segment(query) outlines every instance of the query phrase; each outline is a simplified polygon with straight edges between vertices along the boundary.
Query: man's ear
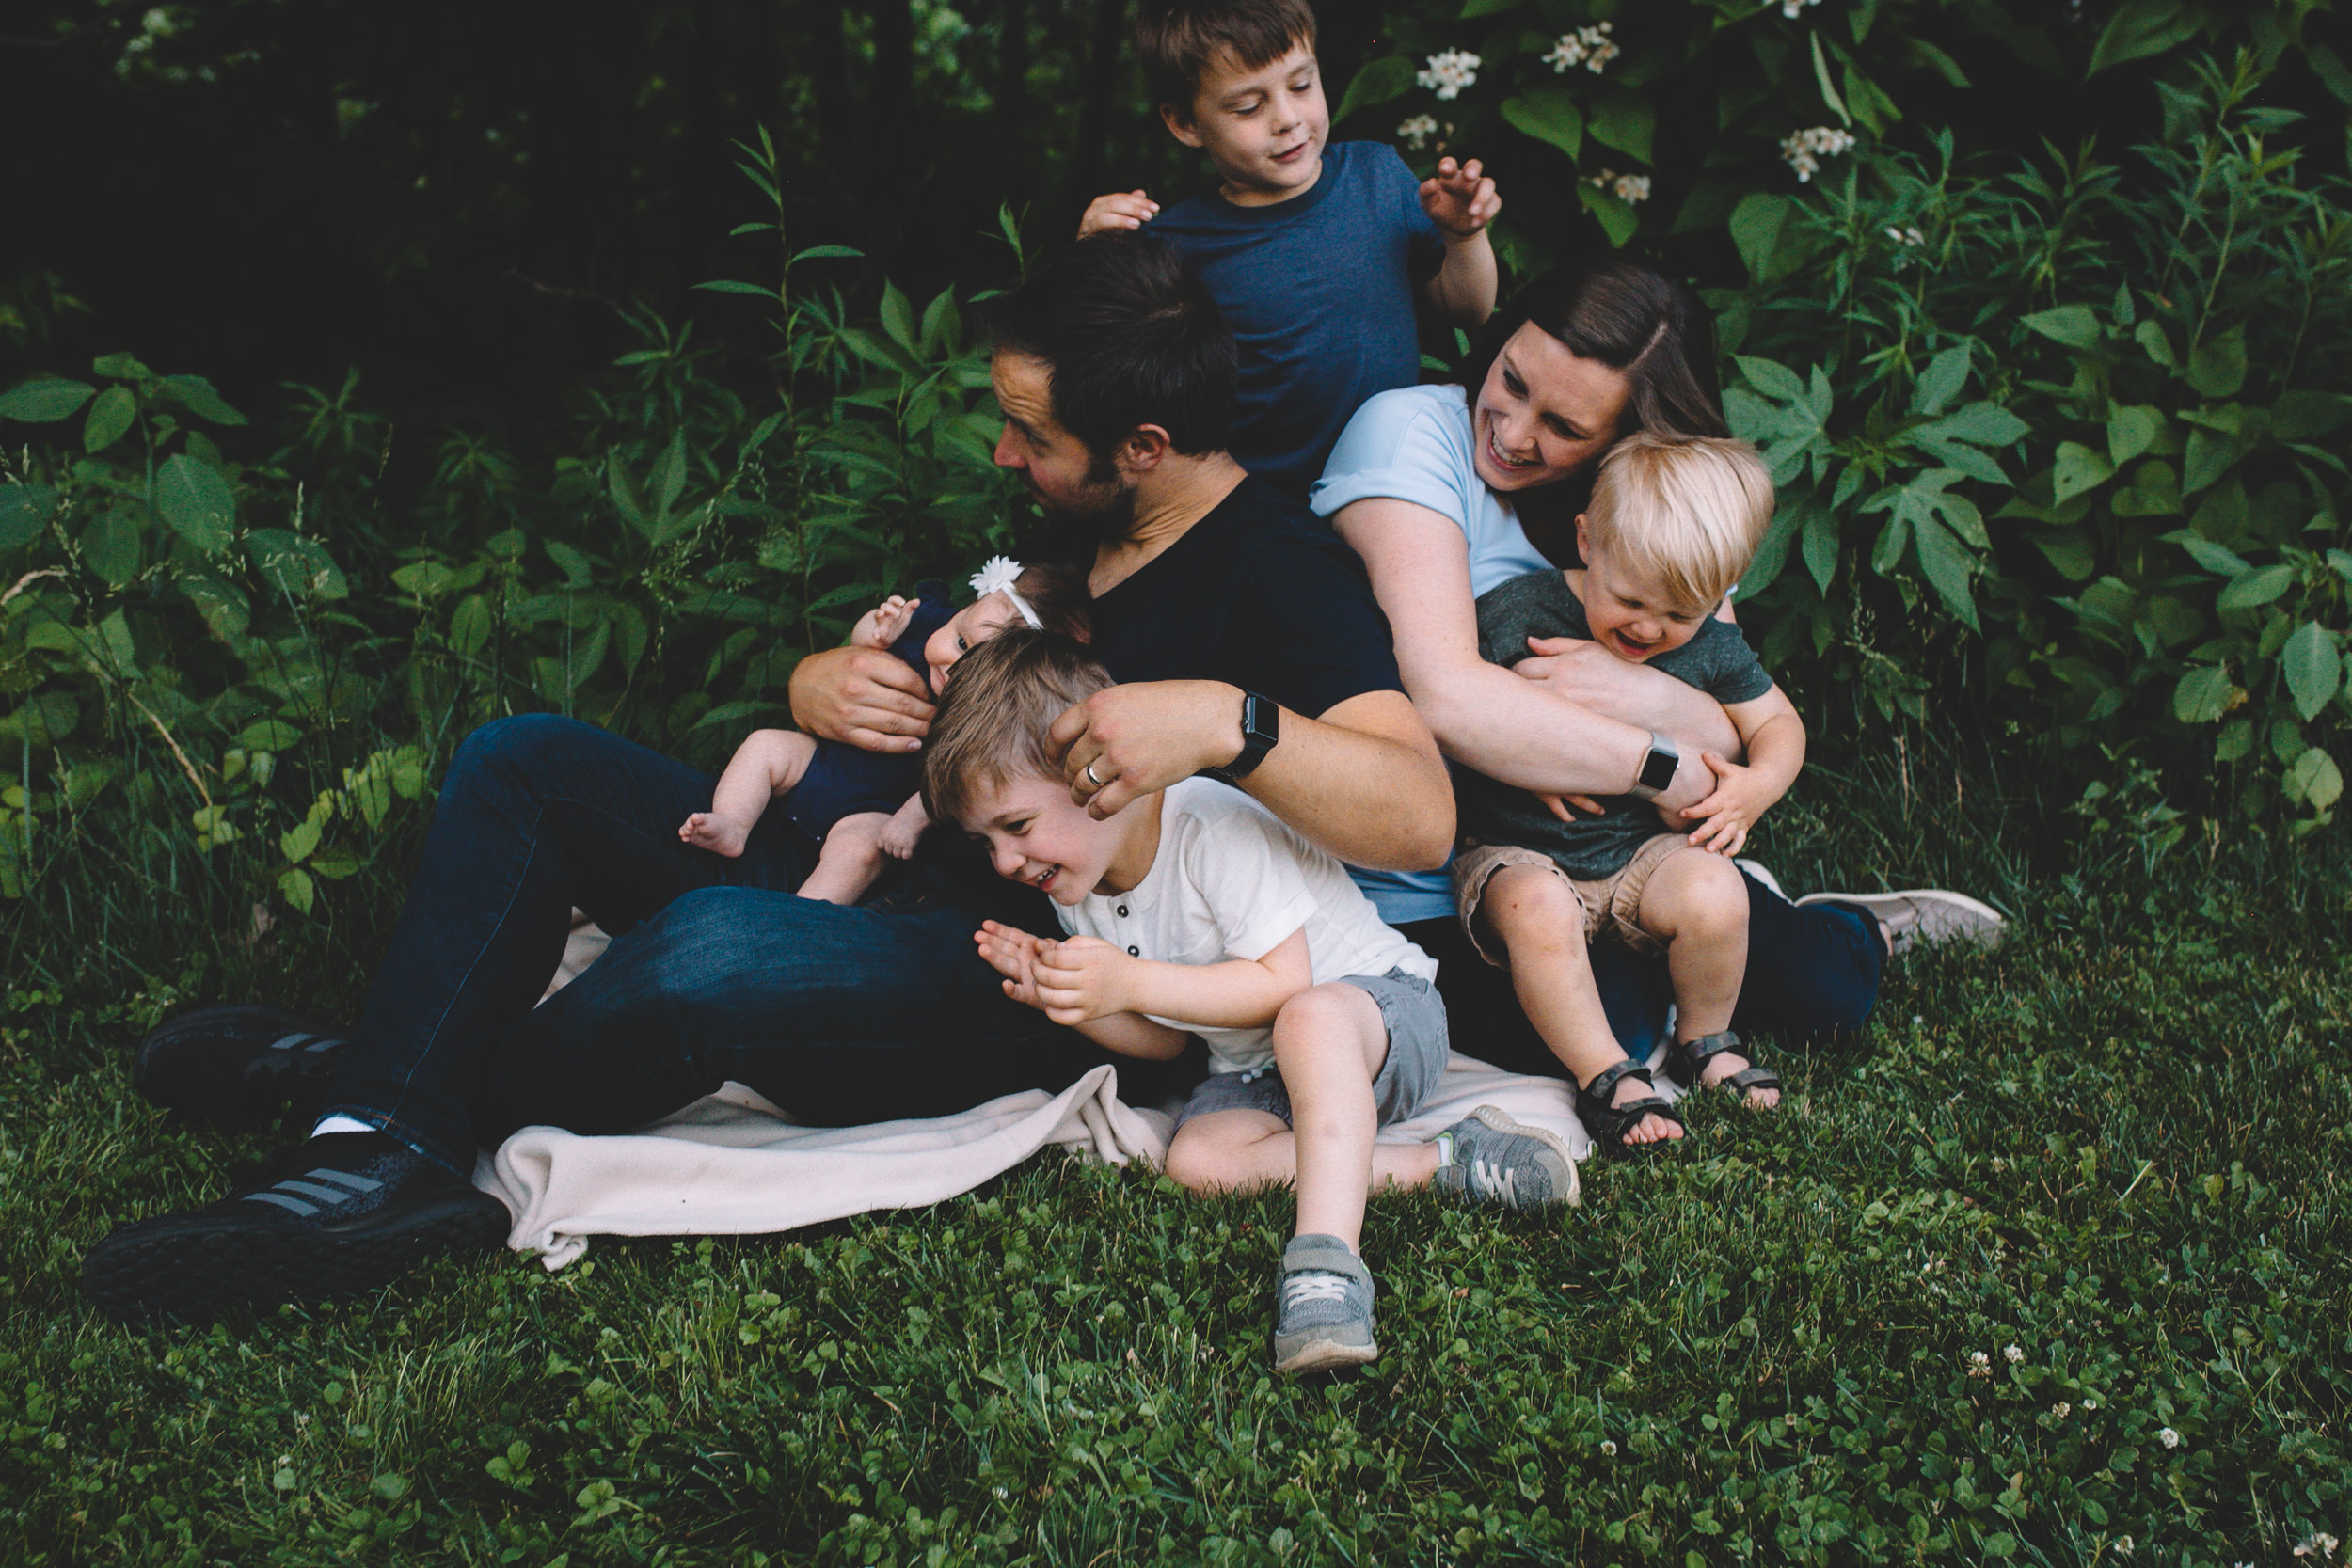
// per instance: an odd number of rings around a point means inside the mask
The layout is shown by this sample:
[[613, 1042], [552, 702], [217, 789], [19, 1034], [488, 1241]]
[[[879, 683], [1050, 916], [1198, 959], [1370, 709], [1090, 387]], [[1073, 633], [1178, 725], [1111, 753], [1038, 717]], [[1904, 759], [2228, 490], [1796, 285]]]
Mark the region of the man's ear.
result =
[[1117, 453], [1117, 463], [1121, 471], [1129, 476], [1139, 477], [1155, 469], [1173, 452], [1172, 440], [1165, 428], [1152, 424], [1136, 426], [1121, 442]]
[[1165, 103], [1158, 106], [1158, 112], [1164, 123], [1171, 135], [1183, 144], [1198, 149], [1204, 145], [1203, 140], [1197, 129], [1189, 107]]

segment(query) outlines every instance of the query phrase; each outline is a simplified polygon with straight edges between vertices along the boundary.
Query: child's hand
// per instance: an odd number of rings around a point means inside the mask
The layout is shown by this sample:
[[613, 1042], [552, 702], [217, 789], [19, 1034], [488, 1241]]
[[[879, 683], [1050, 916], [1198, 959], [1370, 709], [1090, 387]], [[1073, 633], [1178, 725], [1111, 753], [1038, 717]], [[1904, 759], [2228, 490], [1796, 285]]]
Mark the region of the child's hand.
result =
[[1125, 999], [1123, 984], [1131, 959], [1122, 948], [1091, 936], [1073, 936], [1057, 942], [1040, 942], [1035, 969], [1037, 991], [1048, 1019], [1057, 1023], [1073, 1026], [1130, 1009]]
[[884, 853], [902, 861], [909, 859], [918, 846], [921, 836], [930, 825], [930, 818], [919, 811], [902, 810], [892, 816], [879, 836], [879, 845]]
[[1501, 211], [1501, 201], [1493, 179], [1483, 177], [1481, 162], [1474, 159], [1459, 166], [1451, 156], [1440, 160], [1435, 176], [1422, 182], [1419, 193], [1422, 207], [1433, 221], [1452, 238], [1466, 239], [1482, 232]]
[[1142, 189], [1130, 192], [1106, 194], [1092, 199], [1083, 215], [1077, 237], [1083, 239], [1104, 230], [1136, 230], [1157, 214], [1160, 206], [1149, 198]]
[[1029, 933], [989, 920], [974, 934], [980, 957], [1003, 976], [1003, 990], [1009, 999], [1042, 1011], [1046, 1007], [1036, 988], [1036, 961], [1041, 942]]
[[887, 650], [905, 630], [921, 601], [892, 595], [861, 618], [852, 629], [850, 639], [850, 645]]
[[1715, 774], [1715, 789], [1670, 824], [1678, 827], [1693, 821], [1700, 825], [1689, 834], [1692, 846], [1727, 857], [1737, 855], [1745, 844], [1750, 830], [1771, 802], [1755, 783], [1755, 769], [1731, 763], [1712, 752], [1701, 753], [1705, 764]]
[[689, 846], [701, 847], [729, 858], [737, 858], [742, 854], [748, 832], [741, 824], [723, 818], [711, 813], [694, 813], [688, 817], [677, 832], [681, 841]]

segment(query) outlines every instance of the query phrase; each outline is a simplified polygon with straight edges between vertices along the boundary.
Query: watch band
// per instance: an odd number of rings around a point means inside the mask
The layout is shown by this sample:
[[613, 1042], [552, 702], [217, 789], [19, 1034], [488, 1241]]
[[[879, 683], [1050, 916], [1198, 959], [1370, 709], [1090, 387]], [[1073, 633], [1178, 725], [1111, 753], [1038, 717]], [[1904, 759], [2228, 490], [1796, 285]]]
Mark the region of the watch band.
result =
[[1257, 693], [1244, 690], [1241, 721], [1243, 743], [1241, 750], [1232, 762], [1225, 767], [1203, 769], [1207, 774], [1229, 784], [1234, 784], [1254, 769], [1278, 742], [1279, 705], [1271, 699]]
[[1650, 745], [1633, 786], [1629, 792], [1634, 799], [1645, 801], [1653, 800], [1672, 784], [1681, 759], [1679, 750], [1671, 739], [1653, 732], [1650, 737]]

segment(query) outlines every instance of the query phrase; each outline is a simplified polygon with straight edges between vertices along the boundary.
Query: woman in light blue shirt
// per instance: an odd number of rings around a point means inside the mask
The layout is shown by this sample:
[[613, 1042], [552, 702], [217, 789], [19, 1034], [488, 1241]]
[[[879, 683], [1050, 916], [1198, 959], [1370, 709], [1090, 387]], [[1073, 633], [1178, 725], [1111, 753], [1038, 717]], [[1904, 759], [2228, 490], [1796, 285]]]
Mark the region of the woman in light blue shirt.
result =
[[[1349, 422], [1310, 500], [1362, 557], [1392, 629], [1404, 683], [1450, 758], [1506, 784], [1569, 800], [1629, 793], [1659, 732], [1677, 741], [1684, 761], [1660, 804], [1690, 806], [1713, 787], [1700, 753], [1739, 754], [1738, 737], [1719, 704], [1670, 675], [1623, 662], [1592, 644], [1554, 640], [1513, 670], [1484, 662], [1478, 653], [1475, 596], [1517, 574], [1576, 564], [1573, 531], [1600, 456], [1631, 430], [1696, 436], [1727, 435], [1712, 372], [1712, 330], [1690, 292], [1640, 263], [1613, 254], [1573, 264], [1528, 287], [1489, 328], [1460, 386], [1408, 388], [1374, 396]], [[1751, 877], [1750, 957], [1735, 1028], [1819, 1037], [1856, 1029], [1869, 1013], [1890, 941], [1874, 913], [1863, 904], [1791, 904]], [[1359, 874], [1386, 919], [1439, 958], [1457, 1048], [1520, 1070], [1563, 1071], [1520, 1014], [1506, 975], [1479, 959], [1460, 930], [1446, 877]], [[1670, 995], [1661, 960], [1604, 944], [1591, 954], [1613, 1032], [1638, 1061], [1659, 1041]], [[1637, 1071], [1617, 1075], [1599, 1141], [1628, 1148], [1679, 1137], [1681, 1132]], [[1732, 1073], [1750, 1064], [1728, 1053], [1709, 1062]]]

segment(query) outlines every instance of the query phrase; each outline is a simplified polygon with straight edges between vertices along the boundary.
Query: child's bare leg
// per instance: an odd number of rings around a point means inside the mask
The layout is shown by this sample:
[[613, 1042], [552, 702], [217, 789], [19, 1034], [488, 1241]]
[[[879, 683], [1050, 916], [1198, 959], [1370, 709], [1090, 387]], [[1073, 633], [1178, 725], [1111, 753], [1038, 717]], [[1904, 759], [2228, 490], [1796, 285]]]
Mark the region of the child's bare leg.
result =
[[813, 738], [796, 731], [759, 730], [747, 736], [729, 762], [715, 787], [711, 810], [691, 814], [678, 830], [681, 841], [731, 858], [740, 856], [749, 834], [774, 796], [788, 792], [801, 780], [816, 750]]
[[[1742, 877], [1728, 858], [1688, 848], [1672, 854], [1656, 868], [1643, 892], [1637, 923], [1665, 943], [1677, 1006], [1676, 1037], [1683, 1042], [1729, 1029], [1744, 974], [1748, 942], [1748, 900]], [[1753, 1065], [1747, 1057], [1724, 1051], [1706, 1058], [1703, 1081], [1712, 1085]], [[1778, 1104], [1776, 1089], [1755, 1089], [1747, 1097], [1759, 1109]]]
[[[1167, 1172], [1175, 1181], [1199, 1194], [1244, 1190], [1295, 1181], [1297, 1174], [1297, 1140], [1290, 1126], [1269, 1112], [1237, 1109], [1205, 1114], [1187, 1120], [1175, 1135], [1167, 1157]], [[1401, 1145], [1374, 1143], [1368, 1193], [1414, 1188], [1427, 1183], [1436, 1172], [1439, 1152], [1435, 1143]]]
[[797, 891], [800, 896], [847, 906], [854, 903], [872, 884], [884, 861], [881, 839], [891, 819], [889, 813], [857, 813], [840, 818], [826, 835], [816, 868]]
[[[1558, 874], [1540, 866], [1514, 864], [1502, 867], [1487, 880], [1476, 912], [1508, 952], [1515, 992], [1533, 1027], [1581, 1085], [1589, 1085], [1600, 1072], [1628, 1058], [1607, 1021], [1590, 968], [1583, 905], [1573, 888]], [[1644, 1116], [1624, 1136], [1623, 1142], [1640, 1144], [1682, 1137], [1683, 1128], [1672, 1119], [1652, 1114]], [[1637, 1078], [1620, 1078], [1612, 1094], [1612, 1103], [1621, 1105], [1654, 1095], [1654, 1088]]]

